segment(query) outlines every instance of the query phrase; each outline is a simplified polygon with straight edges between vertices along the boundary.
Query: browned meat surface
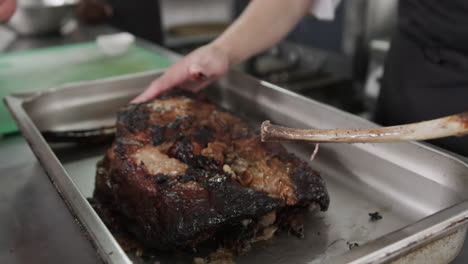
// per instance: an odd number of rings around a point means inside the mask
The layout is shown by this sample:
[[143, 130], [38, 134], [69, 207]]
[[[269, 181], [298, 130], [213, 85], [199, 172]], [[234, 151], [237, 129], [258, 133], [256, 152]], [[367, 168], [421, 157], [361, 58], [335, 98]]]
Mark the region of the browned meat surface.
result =
[[327, 210], [329, 199], [322, 178], [304, 162], [288, 152], [278, 143], [261, 143], [258, 134], [252, 132], [242, 120], [223, 110], [190, 94], [174, 92], [147, 103], [127, 106], [119, 111], [115, 141], [102, 161], [98, 164], [94, 197], [100, 204], [108, 209], [118, 221], [141, 241], [145, 246], [162, 250], [178, 248], [193, 248], [213, 242], [238, 251], [248, 246], [250, 242], [270, 238], [280, 226], [301, 235], [300, 213], [312, 205], [317, 205], [323, 210]]

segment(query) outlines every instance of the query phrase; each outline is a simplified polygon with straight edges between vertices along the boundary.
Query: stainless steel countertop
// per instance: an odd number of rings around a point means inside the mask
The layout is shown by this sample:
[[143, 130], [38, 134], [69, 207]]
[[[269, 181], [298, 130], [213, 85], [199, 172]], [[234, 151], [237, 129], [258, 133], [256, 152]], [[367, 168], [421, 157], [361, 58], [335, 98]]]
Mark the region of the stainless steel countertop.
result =
[[[18, 134], [13, 134], [0, 139], [0, 263], [101, 263], [91, 243], [87, 240], [42, 168], [22, 136]], [[81, 26], [71, 33], [65, 36], [59, 36], [16, 38], [3, 50], [7, 52], [89, 41], [94, 40], [97, 35], [118, 32], [114, 28], [104, 25], [92, 27]], [[144, 41], [138, 39], [138, 43], [161, 55], [174, 59], [179, 57], [175, 54]]]
[[[22, 136], [18, 135], [10, 135], [0, 140], [0, 263], [101, 263], [101, 262], [91, 244], [80, 230], [73, 217], [68, 210]], [[4, 51], [8, 52], [88, 41], [94, 39], [97, 35], [116, 32], [113, 28], [104, 25], [96, 27], [80, 27], [67, 36], [51, 36], [39, 38], [32, 37], [18, 38], [9, 43]]]
[[[91, 244], [83, 234], [52, 184], [36, 159], [23, 137], [19, 135], [11, 135], [0, 140], [0, 263], [101, 263]], [[15, 51], [41, 47], [88, 41], [94, 39], [97, 35], [116, 32], [113, 28], [104, 25], [95, 27], [82, 27], [65, 37], [55, 36], [44, 38], [20, 38], [13, 41], [4, 51]], [[149, 43], [141, 42], [156, 52], [175, 59], [176, 55]], [[454, 263], [468, 263], [468, 246], [466, 245]]]
[[0, 263], [101, 263], [95, 251], [80, 230], [74, 219], [44, 172], [25, 141], [21, 136], [13, 136], [0, 140], [0, 258]]

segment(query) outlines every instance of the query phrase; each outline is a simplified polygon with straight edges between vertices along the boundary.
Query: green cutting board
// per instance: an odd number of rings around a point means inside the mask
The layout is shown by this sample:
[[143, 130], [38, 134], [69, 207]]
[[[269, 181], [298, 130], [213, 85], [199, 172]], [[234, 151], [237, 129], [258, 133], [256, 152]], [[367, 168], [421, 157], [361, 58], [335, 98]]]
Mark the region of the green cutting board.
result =
[[[167, 67], [171, 64], [169, 60], [137, 45], [132, 45], [126, 54], [111, 57], [103, 54], [94, 42], [83, 43], [11, 53], [0, 55], [0, 98], [12, 93], [25, 92], [52, 87], [69, 82], [89, 80], [93, 80], [125, 74], [141, 72]], [[8, 111], [3, 104], [0, 104], [0, 134], [11, 133], [18, 130]]]

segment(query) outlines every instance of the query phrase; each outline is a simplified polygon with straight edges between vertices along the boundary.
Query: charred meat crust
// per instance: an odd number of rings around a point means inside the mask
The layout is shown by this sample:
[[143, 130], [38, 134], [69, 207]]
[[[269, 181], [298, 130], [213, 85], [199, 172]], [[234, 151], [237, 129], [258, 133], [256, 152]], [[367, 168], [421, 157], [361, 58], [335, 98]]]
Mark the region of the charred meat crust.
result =
[[235, 248], [265, 231], [269, 226], [259, 227], [259, 221], [272, 212], [276, 215], [271, 225], [287, 224], [289, 215], [297, 215], [298, 210], [317, 203], [323, 211], [328, 208], [329, 200], [322, 178], [300, 159], [289, 153], [278, 143], [261, 143], [258, 135], [254, 133], [238, 118], [203, 99], [198, 95], [177, 91], [162, 96], [148, 103], [127, 106], [118, 111], [116, 138], [103, 160], [98, 163], [94, 198], [146, 246], [162, 250], [169, 250], [175, 247], [193, 248], [209, 240], [216, 240]]

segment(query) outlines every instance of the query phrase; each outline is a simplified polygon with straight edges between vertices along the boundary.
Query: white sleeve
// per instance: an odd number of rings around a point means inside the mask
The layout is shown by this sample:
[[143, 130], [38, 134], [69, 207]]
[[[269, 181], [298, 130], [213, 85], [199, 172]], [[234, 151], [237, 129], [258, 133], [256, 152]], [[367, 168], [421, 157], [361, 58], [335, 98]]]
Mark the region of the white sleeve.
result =
[[316, 17], [321, 20], [333, 20], [335, 16], [335, 10], [340, 2], [342, 1], [340, 0], [313, 0], [312, 6], [310, 12], [310, 13]]

